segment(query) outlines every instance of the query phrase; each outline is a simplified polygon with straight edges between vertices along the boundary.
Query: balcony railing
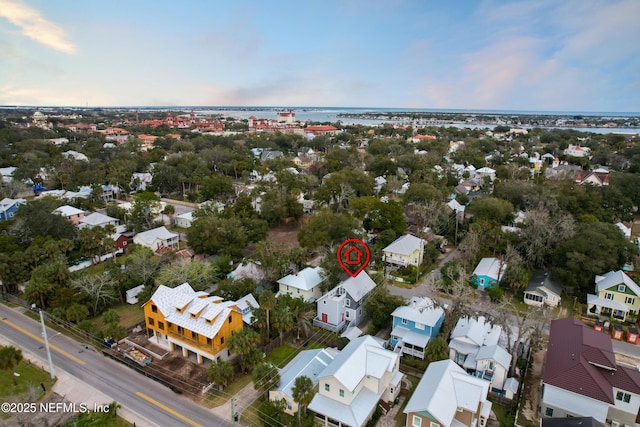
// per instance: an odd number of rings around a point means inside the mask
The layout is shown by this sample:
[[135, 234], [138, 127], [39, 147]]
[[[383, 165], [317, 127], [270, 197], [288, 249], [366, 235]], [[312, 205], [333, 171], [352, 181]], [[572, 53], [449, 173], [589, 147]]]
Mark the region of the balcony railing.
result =
[[341, 322], [337, 325], [330, 324], [325, 322], [322, 322], [322, 320], [317, 318], [313, 318], [313, 325], [321, 328], [327, 330], [334, 332], [339, 333], [345, 330], [348, 324], [346, 320]]

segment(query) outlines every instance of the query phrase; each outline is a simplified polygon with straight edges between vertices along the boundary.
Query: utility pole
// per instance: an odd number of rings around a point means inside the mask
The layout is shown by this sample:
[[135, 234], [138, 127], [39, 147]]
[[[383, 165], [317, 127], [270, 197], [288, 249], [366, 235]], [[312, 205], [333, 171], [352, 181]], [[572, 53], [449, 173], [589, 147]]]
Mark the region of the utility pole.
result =
[[55, 376], [54, 373], [54, 368], [53, 364], [47, 335], [46, 328], [43, 315], [43, 312], [40, 308], [39, 313], [43, 331], [42, 333], [45, 343], [48, 361], [50, 369], [50, 376], [52, 380], [53, 380]]
[[236, 400], [233, 396], [231, 399], [231, 419], [233, 426], [236, 426], [236, 424], [237, 418], [238, 420], [237, 414], [235, 411], [235, 400]]

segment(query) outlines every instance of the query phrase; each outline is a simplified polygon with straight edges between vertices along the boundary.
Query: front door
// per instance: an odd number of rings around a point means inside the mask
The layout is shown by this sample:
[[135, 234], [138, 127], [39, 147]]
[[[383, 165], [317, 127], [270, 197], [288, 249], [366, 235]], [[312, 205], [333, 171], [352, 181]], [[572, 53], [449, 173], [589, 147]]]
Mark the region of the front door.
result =
[[325, 323], [327, 323], [328, 318], [327, 313], [321, 313], [322, 322]]

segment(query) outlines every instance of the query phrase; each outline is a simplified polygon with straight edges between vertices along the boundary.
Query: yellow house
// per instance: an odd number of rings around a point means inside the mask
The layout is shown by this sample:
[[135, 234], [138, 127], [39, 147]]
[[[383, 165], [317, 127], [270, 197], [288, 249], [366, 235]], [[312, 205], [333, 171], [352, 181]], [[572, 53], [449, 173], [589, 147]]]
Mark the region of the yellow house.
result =
[[227, 347], [229, 338], [233, 331], [242, 329], [243, 323], [242, 313], [238, 309], [236, 302], [223, 301], [220, 297], [210, 297], [206, 292], [196, 292], [187, 282], [175, 288], [171, 288], [161, 285], [143, 307], [148, 336], [157, 344], [172, 351], [180, 352], [183, 356], [196, 360], [199, 364], [221, 359], [226, 360], [230, 356]]
[[405, 234], [400, 237], [383, 249], [383, 260], [388, 264], [396, 266], [406, 267], [410, 265], [419, 266], [422, 261], [424, 253], [424, 248], [426, 241], [410, 234]]
[[590, 313], [608, 316], [618, 319], [625, 320], [628, 315], [637, 316], [640, 309], [640, 287], [622, 270], [611, 271], [601, 276], [595, 276], [595, 284], [597, 295], [587, 295], [588, 309]]

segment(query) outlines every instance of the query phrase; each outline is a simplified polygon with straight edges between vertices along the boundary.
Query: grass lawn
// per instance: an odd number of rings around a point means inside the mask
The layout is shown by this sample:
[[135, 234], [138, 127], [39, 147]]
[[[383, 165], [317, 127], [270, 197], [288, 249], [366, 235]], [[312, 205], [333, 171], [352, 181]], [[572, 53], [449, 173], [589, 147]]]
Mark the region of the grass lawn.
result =
[[248, 384], [252, 383], [252, 376], [249, 374], [244, 374], [235, 377], [233, 381], [222, 392], [218, 391], [215, 391], [209, 394], [204, 404], [210, 408], [216, 407], [221, 405], [228, 401], [230, 397], [236, 395], [243, 388]]
[[271, 363], [280, 368], [282, 368], [294, 358], [297, 354], [303, 350], [315, 349], [320, 348], [326, 347], [315, 341], [309, 341], [306, 347], [294, 347], [290, 344], [286, 344], [280, 347], [275, 348], [266, 358], [266, 361]]
[[[30, 386], [36, 386], [40, 393], [39, 398], [44, 394], [39, 384], [43, 383], [48, 391], [52, 388], [54, 381], [51, 380], [48, 372], [43, 370], [35, 365], [26, 360], [22, 360], [15, 370], [11, 372], [4, 370], [0, 372], [0, 396], [1, 400], [13, 396], [17, 396], [28, 391]], [[13, 386], [13, 372], [17, 372], [20, 376], [15, 378], [18, 386]]]
[[112, 415], [108, 413], [88, 412], [72, 418], [64, 427], [91, 427], [95, 426], [108, 427], [129, 427], [133, 425], [119, 417]]
[[136, 304], [131, 304], [123, 303], [113, 307], [120, 317], [120, 325], [126, 328], [133, 326], [143, 321], [144, 321], [144, 314], [143, 310], [140, 306]]
[[515, 412], [511, 410], [511, 408], [498, 404], [494, 402], [492, 405], [492, 410], [495, 414], [500, 426], [513, 426], [515, 423]]

